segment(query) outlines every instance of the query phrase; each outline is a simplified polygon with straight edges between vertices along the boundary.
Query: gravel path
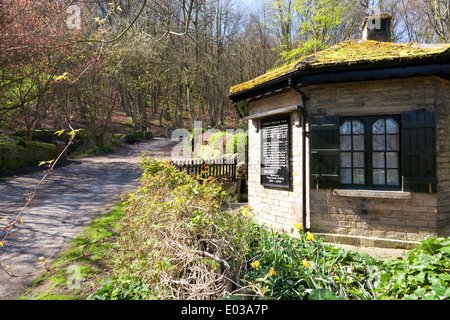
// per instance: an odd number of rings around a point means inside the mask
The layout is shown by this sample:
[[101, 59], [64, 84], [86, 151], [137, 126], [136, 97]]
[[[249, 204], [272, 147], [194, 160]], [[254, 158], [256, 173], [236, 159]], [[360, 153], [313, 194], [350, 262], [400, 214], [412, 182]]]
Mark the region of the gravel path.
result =
[[[43, 269], [38, 263], [41, 256], [51, 261], [56, 258], [63, 247], [67, 244], [68, 240], [75, 238], [94, 218], [106, 213], [118, 203], [122, 194], [132, 191], [139, 185], [137, 179], [140, 175], [136, 157], [145, 152], [158, 159], [169, 159], [172, 148], [177, 143], [167, 139], [160, 139], [156, 138], [133, 146], [124, 146], [115, 152], [104, 155], [72, 160], [65, 165], [57, 168], [47, 178], [40, 187], [34, 199], [21, 216], [24, 221], [23, 225], [19, 224], [12, 231], [2, 249], [0, 257], [0, 261], [4, 267], [12, 266], [11, 272], [17, 277], [11, 277], [0, 269], [0, 300], [7, 300], [16, 299], [23, 288], [31, 283]], [[32, 192], [43, 175], [43, 172], [35, 172], [18, 177], [0, 181], [0, 218], [14, 219], [26, 202], [26, 196]], [[5, 233], [3, 229], [8, 220], [2, 220], [0, 234], [2, 240]]]

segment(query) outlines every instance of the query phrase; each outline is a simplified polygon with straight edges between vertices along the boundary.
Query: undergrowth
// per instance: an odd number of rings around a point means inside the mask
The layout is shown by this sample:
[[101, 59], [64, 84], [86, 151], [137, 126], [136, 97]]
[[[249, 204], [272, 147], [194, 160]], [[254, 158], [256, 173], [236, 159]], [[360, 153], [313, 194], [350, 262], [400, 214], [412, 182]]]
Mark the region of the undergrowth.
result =
[[144, 171], [139, 189], [128, 197], [125, 208], [125, 215], [121, 222], [120, 233], [113, 258], [115, 272], [111, 278], [105, 279], [103, 288], [88, 298], [94, 299], [216, 299], [227, 295], [228, 278], [239, 278], [239, 273], [244, 267], [254, 233], [254, 226], [251, 222], [251, 217], [241, 212], [225, 212], [220, 209], [225, 195], [220, 186], [211, 177], [204, 179], [190, 176], [178, 170], [168, 162], [163, 162], [147, 159], [141, 159], [141, 166]]
[[218, 299], [225, 297], [255, 299], [343, 299], [347, 300], [368, 299], [448, 299], [450, 295], [450, 278], [449, 273], [450, 239], [429, 239], [418, 248], [409, 252], [404, 259], [390, 260], [350, 251], [324, 243], [297, 225], [297, 237], [269, 230], [253, 222], [251, 207], [243, 207], [234, 211], [222, 211], [221, 206], [225, 194], [212, 178], [204, 179], [189, 176], [177, 170], [169, 162], [141, 159], [141, 166], [144, 171], [141, 187], [128, 197], [113, 260], [114, 272], [102, 282], [102, 286], [96, 293], [89, 295], [89, 299]]
[[[300, 225], [296, 225], [297, 232], [294, 236], [270, 230], [254, 222], [251, 208], [247, 206], [233, 211], [224, 211], [221, 207], [226, 196], [219, 185], [211, 178], [192, 177], [178, 170], [169, 163], [142, 158], [140, 163], [144, 172], [141, 178], [141, 186], [133, 193], [128, 195], [112, 215], [94, 222], [85, 233], [74, 241], [66, 252], [54, 265], [65, 265], [63, 269], [45, 274], [38, 281], [52, 283], [51, 289], [32, 298], [49, 299], [131, 300], [158, 299], [189, 300], [239, 299], [328, 300], [391, 300], [395, 299], [434, 300], [448, 300], [450, 296], [450, 239], [434, 238], [423, 241], [419, 247], [394, 260], [373, 257], [327, 244], [309, 232], [304, 232]], [[66, 291], [66, 295], [59, 295], [62, 287], [67, 287], [71, 279], [68, 266], [77, 266], [79, 280], [77, 290]]]

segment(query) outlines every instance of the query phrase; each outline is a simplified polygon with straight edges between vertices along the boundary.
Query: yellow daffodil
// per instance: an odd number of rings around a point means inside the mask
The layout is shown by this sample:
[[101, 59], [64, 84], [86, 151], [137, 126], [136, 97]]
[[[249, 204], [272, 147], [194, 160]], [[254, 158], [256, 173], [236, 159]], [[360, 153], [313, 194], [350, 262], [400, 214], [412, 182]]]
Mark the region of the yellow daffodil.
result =
[[259, 270], [260, 263], [259, 261], [255, 261], [250, 264], [250, 265], [257, 270]]
[[308, 240], [314, 241], [314, 235], [312, 234], [308, 231], [306, 234], [307, 241]]
[[271, 276], [272, 275], [276, 276], [277, 275], [277, 271], [276, 273], [272, 267], [269, 272]]
[[294, 225], [298, 232], [300, 232], [300, 231], [302, 228], [302, 224], [297, 223], [295, 224]]
[[308, 268], [311, 267], [310, 262], [307, 260], [305, 258], [302, 262], [303, 266], [308, 267]]

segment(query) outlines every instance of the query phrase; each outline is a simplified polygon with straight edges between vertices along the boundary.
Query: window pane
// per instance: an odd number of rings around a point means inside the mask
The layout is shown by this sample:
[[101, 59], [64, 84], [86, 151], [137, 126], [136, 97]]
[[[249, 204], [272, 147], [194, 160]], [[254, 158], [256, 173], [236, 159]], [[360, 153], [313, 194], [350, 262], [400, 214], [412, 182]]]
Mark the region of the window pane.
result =
[[373, 167], [376, 168], [385, 168], [385, 153], [383, 152], [374, 152], [373, 155], [372, 160], [373, 158]]
[[353, 172], [353, 184], [364, 184], [365, 182], [364, 169], [354, 169]]
[[351, 136], [341, 136], [340, 139], [340, 150], [350, 151], [351, 149]]
[[[401, 181], [400, 164], [400, 125], [398, 121], [395, 117], [383, 116], [377, 119], [373, 117], [368, 117], [361, 120], [349, 118], [343, 122], [340, 128], [340, 161], [341, 183], [348, 185], [366, 185], [365, 175], [370, 173], [369, 179], [371, 184], [367, 187], [399, 186]], [[366, 154], [366, 142], [371, 142], [369, 153]], [[365, 123], [371, 120], [371, 127], [365, 128]], [[370, 167], [366, 167], [366, 160], [368, 160]], [[372, 140], [373, 141], [366, 141], [366, 137]]]
[[389, 133], [399, 133], [399, 124], [393, 119], [387, 119], [386, 122], [386, 132]]
[[353, 153], [353, 167], [358, 168], [364, 168], [364, 153], [360, 152], [355, 152], [357, 153]]
[[385, 132], [385, 121], [384, 119], [380, 119], [373, 124], [372, 128], [372, 132], [375, 134], [384, 134]]
[[399, 136], [397, 135], [387, 135], [387, 150], [399, 150]]
[[341, 183], [346, 184], [351, 184], [352, 182], [352, 176], [351, 169], [341, 169], [340, 175], [341, 177]]
[[353, 150], [358, 151], [364, 151], [364, 136], [362, 135], [354, 135], [353, 138]]
[[373, 150], [380, 151], [385, 150], [385, 135], [374, 135], [373, 138]]
[[344, 121], [344, 122], [340, 127], [340, 134], [351, 134], [351, 121], [347, 120], [348, 121]]
[[399, 168], [399, 154], [396, 152], [387, 152], [386, 155], [386, 167], [389, 168]]
[[388, 169], [387, 172], [387, 185], [398, 185], [400, 184], [399, 177], [399, 170], [395, 169]]
[[351, 168], [351, 153], [349, 152], [341, 152], [340, 157], [340, 162], [341, 160], [340, 166], [343, 167]]
[[364, 134], [364, 126], [360, 121], [356, 120], [354, 120], [353, 123], [353, 134]]
[[373, 181], [374, 185], [385, 185], [385, 170], [383, 169], [374, 169], [373, 172]]

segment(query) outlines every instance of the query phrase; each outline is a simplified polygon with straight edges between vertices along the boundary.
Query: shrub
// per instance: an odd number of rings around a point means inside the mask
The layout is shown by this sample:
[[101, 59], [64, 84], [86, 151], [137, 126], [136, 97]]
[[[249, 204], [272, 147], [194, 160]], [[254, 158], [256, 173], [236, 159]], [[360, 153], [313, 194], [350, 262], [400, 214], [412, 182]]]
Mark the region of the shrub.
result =
[[46, 161], [54, 159], [59, 155], [60, 150], [55, 145], [51, 144], [34, 141], [21, 141], [19, 146], [18, 141], [10, 140], [0, 141], [0, 170], [14, 169], [26, 166], [32, 166], [36, 165], [41, 161]]
[[131, 136], [138, 139], [142, 139], [146, 140], [154, 138], [153, 137], [153, 135], [151, 131], [144, 131], [132, 130], [130, 134], [131, 134]]
[[249, 260], [249, 264], [243, 280], [255, 295], [261, 298], [288, 299], [322, 299], [326, 300], [339, 299], [371, 299], [372, 297], [367, 287], [367, 283], [370, 278], [368, 271], [368, 265], [376, 264], [378, 261], [366, 255], [362, 255], [329, 245], [324, 244], [321, 239], [317, 239], [310, 233], [305, 233], [298, 227], [299, 239], [261, 227], [259, 244], [253, 250]]
[[234, 212], [222, 211], [221, 206], [224, 193], [219, 185], [212, 179], [197, 179], [179, 171], [168, 162], [163, 162], [142, 158], [140, 164], [144, 172], [141, 178], [141, 186], [137, 191], [128, 196], [124, 210], [126, 214], [122, 221], [120, 229], [121, 235], [116, 245], [117, 250], [114, 256], [115, 272], [113, 278], [106, 282], [104, 287], [97, 296], [119, 299], [214, 299], [225, 296], [228, 280], [234, 275], [239, 278], [239, 272], [245, 263], [245, 257], [249, 250], [253, 229], [250, 217], [245, 214], [245, 210]]
[[229, 139], [226, 144], [225, 150], [234, 150], [234, 153], [241, 153], [245, 154], [247, 152], [248, 148], [248, 138], [246, 133], [238, 133], [233, 136], [232, 139]]
[[450, 299], [450, 239], [440, 238], [431, 238], [422, 242], [419, 247], [408, 252], [404, 259], [397, 259], [393, 261], [386, 260], [379, 271], [379, 279], [374, 290], [378, 295], [380, 299], [432, 300], [437, 300]]
[[247, 270], [244, 274], [244, 281], [254, 294], [260, 298], [291, 299], [334, 299], [421, 300], [450, 300], [450, 239], [440, 238], [432, 238], [422, 242], [417, 248], [408, 252], [404, 258], [400, 257], [394, 260], [371, 257], [367, 254], [360, 254], [325, 244], [319, 239], [313, 239], [312, 235], [299, 230], [299, 239], [283, 234], [277, 233], [261, 228], [261, 236], [258, 244], [249, 256], [249, 264]]
[[100, 147], [96, 147], [88, 150], [82, 154], [75, 156], [75, 158], [79, 158], [102, 154], [111, 152], [113, 151], [113, 147], [106, 145], [104, 145]]

